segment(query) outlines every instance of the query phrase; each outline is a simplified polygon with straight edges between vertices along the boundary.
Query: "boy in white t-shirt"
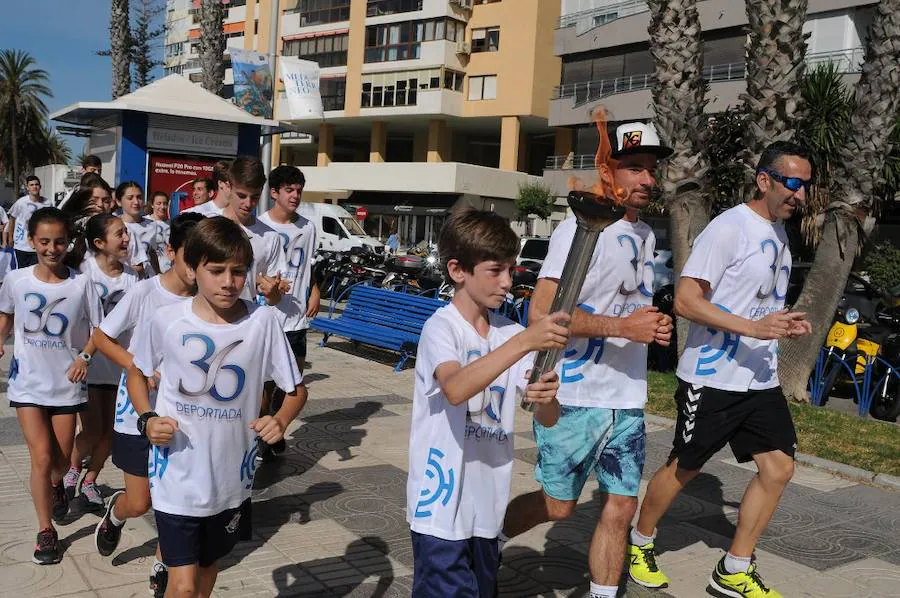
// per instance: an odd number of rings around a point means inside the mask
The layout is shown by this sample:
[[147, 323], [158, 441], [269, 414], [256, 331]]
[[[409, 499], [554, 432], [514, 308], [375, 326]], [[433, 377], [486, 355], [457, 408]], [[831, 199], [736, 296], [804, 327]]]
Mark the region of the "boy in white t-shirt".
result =
[[712, 220], [697, 238], [676, 287], [675, 310], [691, 322], [687, 343], [676, 370], [680, 382], [674, 398], [679, 409], [672, 450], [666, 464], [653, 475], [631, 538], [629, 568], [632, 579], [647, 587], [663, 587], [669, 583], [657, 564], [654, 544], [657, 524], [681, 489], [698, 474], [705, 463], [728, 443], [738, 462], [754, 461], [758, 471], [743, 496], [734, 538], [728, 551], [715, 566], [708, 582], [717, 595], [744, 598], [781, 598], [781, 594], [764, 584], [752, 556], [757, 542], [766, 527], [793, 472], [797, 438], [791, 415], [779, 384], [777, 369], [778, 339], [802, 336], [812, 332], [803, 312], [785, 311], [784, 304], [792, 261], [783, 223], [804, 203], [812, 180], [812, 168], [808, 153], [793, 142], [775, 142], [764, 150], [757, 165], [754, 197], [747, 203], [731, 208]]
[[[183, 255], [197, 284], [197, 295], [190, 301], [176, 303], [158, 310], [140, 335], [135, 335], [134, 363], [128, 371], [128, 390], [139, 416], [138, 427], [153, 445], [149, 461], [151, 492], [163, 560], [169, 571], [169, 593], [181, 596], [210, 596], [215, 582], [218, 561], [250, 534], [250, 499], [255, 469], [256, 437], [270, 444], [282, 438], [289, 423], [299, 414], [307, 395], [276, 311], [239, 298], [252, 260], [252, 247], [238, 225], [218, 216], [198, 223], [187, 240]], [[283, 406], [274, 416], [257, 417], [264, 381], [273, 380], [287, 393]], [[160, 375], [155, 411], [151, 411], [147, 379]]]
[[556, 372], [548, 372], [536, 383], [525, 387], [531, 351], [564, 347], [568, 337], [567, 314], [557, 312], [528, 330], [495, 313], [512, 285], [511, 275], [520, 242], [505, 220], [491, 212], [460, 210], [449, 217], [440, 234], [439, 249], [445, 272], [455, 285], [453, 302], [439, 309], [424, 325], [418, 347], [409, 451], [409, 473], [407, 485], [407, 519], [411, 529], [414, 564], [413, 595], [417, 597], [495, 596], [499, 563], [499, 538], [510, 490], [515, 412], [522, 396], [538, 404], [533, 418], [551, 427], [559, 417], [559, 405], [555, 397], [559, 384]]
[[212, 180], [215, 189], [215, 193], [210, 200], [187, 209], [182, 213], [198, 213], [207, 217], [220, 216], [229, 203], [230, 195], [230, 179], [229, 170], [231, 165], [231, 161], [225, 160], [218, 160], [214, 166]]
[[[119, 368], [120, 376], [117, 388], [111, 449], [113, 463], [123, 471], [125, 490], [114, 493], [108, 500], [105, 513], [95, 530], [95, 545], [101, 556], [111, 556], [118, 547], [126, 519], [141, 517], [150, 510], [151, 503], [148, 468], [149, 442], [145, 436], [140, 434], [137, 427], [138, 416], [127, 392], [125, 371], [133, 364], [133, 353], [136, 340], [132, 332], [144, 328], [156, 311], [166, 306], [191, 299], [194, 293], [194, 284], [184, 260], [184, 245], [189, 234], [203, 217], [198, 214], [181, 214], [171, 222], [167, 255], [172, 267], [159, 276], [139, 281], [121, 300], [93, 332], [92, 337], [98, 349]], [[158, 548], [150, 570], [150, 590], [156, 598], [162, 598], [166, 589], [167, 573]], [[155, 393], [151, 393], [151, 407], [155, 400]]]
[[270, 227], [256, 218], [256, 211], [266, 179], [262, 163], [258, 158], [249, 156], [239, 156], [230, 164], [229, 177], [229, 205], [222, 211], [222, 216], [238, 224], [249, 238], [253, 251], [253, 258], [250, 265], [242, 298], [249, 300], [263, 301], [269, 305], [277, 305], [291, 286], [282, 277], [287, 271], [287, 266], [279, 235]]
[[28, 238], [28, 223], [31, 216], [36, 210], [45, 207], [49, 207], [53, 205], [50, 200], [40, 195], [42, 186], [38, 177], [31, 175], [26, 178], [27, 194], [16, 201], [12, 206], [8, 215], [9, 223], [5, 230], [6, 246], [12, 245], [14, 249], [18, 268], [23, 268], [35, 265], [37, 261], [35, 250]]

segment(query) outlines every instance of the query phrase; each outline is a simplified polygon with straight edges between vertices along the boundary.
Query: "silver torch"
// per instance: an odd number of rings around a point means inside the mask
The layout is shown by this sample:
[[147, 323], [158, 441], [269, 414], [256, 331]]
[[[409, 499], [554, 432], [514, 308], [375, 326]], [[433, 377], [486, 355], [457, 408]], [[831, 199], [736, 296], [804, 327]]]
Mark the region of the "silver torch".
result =
[[[577, 228], [559, 282], [557, 290], [548, 313], [563, 311], [571, 315], [575, 309], [600, 235], [605, 228], [621, 218], [624, 214], [624, 209], [616, 204], [614, 200], [586, 191], [571, 191], [568, 195], [567, 201], [576, 218]], [[553, 370], [558, 360], [561, 349], [542, 350], [536, 356], [528, 383], [535, 383], [547, 372]], [[521, 403], [522, 408], [528, 411], [535, 411], [536, 404], [524, 399]]]

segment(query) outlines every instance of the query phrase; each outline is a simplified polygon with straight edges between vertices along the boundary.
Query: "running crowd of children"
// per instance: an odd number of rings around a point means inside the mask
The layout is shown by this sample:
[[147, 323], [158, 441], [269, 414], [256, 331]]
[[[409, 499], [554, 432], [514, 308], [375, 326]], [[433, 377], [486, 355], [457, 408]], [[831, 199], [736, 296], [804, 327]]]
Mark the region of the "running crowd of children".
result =
[[[654, 234], [638, 215], [649, 204], [657, 162], [671, 155], [650, 124], [630, 123], [616, 129], [615, 186], [624, 193], [625, 216], [602, 233], [574, 314], [549, 312], [574, 235], [574, 217], [556, 229], [536, 287], [527, 329], [496, 314], [509, 289], [520, 241], [505, 219], [492, 212], [458, 209], [446, 220], [438, 242], [444, 276], [454, 284], [454, 298], [426, 322], [419, 342], [411, 420], [407, 506], [414, 560], [414, 597], [491, 597], [497, 595], [500, 557], [504, 542], [540, 523], [570, 517], [589, 476], [594, 472], [603, 499], [590, 549], [591, 598], [615, 598], [624, 560], [632, 581], [656, 589], [669, 584], [655, 560], [656, 524], [679, 492], [714, 453], [729, 443], [739, 461], [755, 460], [759, 471], [743, 500], [733, 546], [714, 568], [709, 585], [723, 596], [779, 598], [758, 574], [752, 551], [792, 474], [796, 435], [777, 380], [777, 340], [811, 332], [803, 313], [784, 311], [784, 287], [792, 264], [782, 223], [804, 199], [811, 175], [808, 157], [800, 147], [785, 142], [770, 145], [759, 162], [756, 197], [716, 218], [698, 238], [677, 287], [676, 309], [693, 323], [679, 369], [679, 416], [672, 454], [653, 479], [636, 526], [631, 529], [644, 462], [647, 344], [671, 342], [672, 319], [652, 306]], [[99, 175], [99, 159], [88, 157], [80, 187], [57, 209], [40, 197], [40, 181], [29, 177], [28, 194], [13, 205], [3, 239], [14, 247], [18, 265], [0, 286], [0, 357], [9, 334], [15, 335], [8, 392], [31, 455], [31, 490], [39, 526], [33, 562], [47, 566], [63, 558], [54, 522], [66, 521], [73, 500], [103, 515], [95, 530], [96, 549], [105, 557], [117, 551], [125, 521], [153, 510], [159, 540], [149, 579], [155, 596], [210, 596], [220, 560], [250, 534], [250, 498], [256, 466], [285, 450], [284, 433], [308, 399], [303, 377], [309, 321], [319, 309], [319, 292], [309, 264], [317, 246], [315, 227], [297, 213], [306, 179], [296, 167], [279, 166], [266, 178], [259, 159], [241, 156], [217, 164], [211, 181], [200, 179], [206, 196], [170, 221], [167, 194], [154, 191], [147, 207], [140, 184], [128, 181], [111, 190]], [[515, 412], [522, 398], [535, 404], [533, 423], [538, 453], [535, 476], [542, 489], [510, 500]], [[108, 457], [124, 474], [124, 489], [104, 498], [96, 481]], [[527, 384], [536, 350], [562, 350], [557, 369]], [[257, 218], [257, 206], [267, 182], [273, 208]]]

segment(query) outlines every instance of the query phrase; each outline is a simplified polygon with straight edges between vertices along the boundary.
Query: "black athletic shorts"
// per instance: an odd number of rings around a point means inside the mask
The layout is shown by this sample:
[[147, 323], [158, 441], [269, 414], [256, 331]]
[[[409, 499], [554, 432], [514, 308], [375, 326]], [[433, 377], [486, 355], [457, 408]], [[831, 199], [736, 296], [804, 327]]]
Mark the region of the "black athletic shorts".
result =
[[303, 330], [291, 331], [285, 333], [289, 343], [289, 344], [298, 362], [298, 367], [302, 370], [304, 366], [305, 359], [307, 354], [307, 329]]
[[780, 450], [793, 458], [796, 450], [797, 436], [786, 400], [780, 387], [763, 390], [751, 390], [744, 392], [728, 391], [687, 383], [679, 379], [679, 385], [675, 395], [678, 412], [673, 448], [669, 457], [669, 463], [677, 457], [679, 467], [686, 470], [699, 470], [717, 452], [728, 443], [736, 459], [740, 462], [750, 461], [755, 454]]
[[37, 256], [35, 251], [24, 251], [15, 249], [14, 251], [16, 258], [16, 267], [19, 269], [37, 265], [38, 261]]
[[150, 443], [146, 436], [125, 434], [114, 430], [112, 437], [111, 446], [111, 454], [114, 465], [126, 473], [133, 476], [147, 478], [149, 457]]
[[9, 403], [10, 407], [15, 408], [31, 407], [41, 409], [47, 412], [49, 416], [73, 414], [86, 411], [88, 406], [87, 401], [76, 405], [62, 406], [54, 406], [40, 405], [31, 403], [14, 401], [10, 400]]
[[101, 383], [96, 384], [88, 383], [88, 390], [93, 389], [110, 392], [117, 392], [119, 385], [117, 384], [99, 384]]
[[207, 517], [196, 517], [168, 514], [155, 509], [155, 518], [157, 526], [158, 540], [163, 562], [168, 567], [173, 567], [189, 565], [196, 563], [201, 567], [208, 567], [229, 553], [239, 541], [249, 540], [251, 535], [251, 501], [248, 499], [239, 506]]

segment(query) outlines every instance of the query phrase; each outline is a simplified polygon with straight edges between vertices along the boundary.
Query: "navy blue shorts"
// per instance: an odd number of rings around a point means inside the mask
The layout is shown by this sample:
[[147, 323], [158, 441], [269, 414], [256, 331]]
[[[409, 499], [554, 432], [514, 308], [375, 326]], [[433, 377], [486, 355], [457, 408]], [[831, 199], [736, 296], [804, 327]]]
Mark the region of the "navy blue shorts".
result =
[[248, 499], [238, 507], [205, 517], [196, 517], [168, 514], [155, 510], [155, 518], [157, 526], [158, 540], [163, 562], [168, 568], [196, 564], [202, 567], [210, 566], [229, 553], [239, 541], [249, 540], [251, 533], [251, 501]]
[[129, 475], [146, 478], [148, 477], [148, 467], [150, 443], [146, 436], [125, 434], [114, 430], [112, 437], [111, 446], [112, 461], [114, 465]]
[[304, 364], [307, 353], [307, 329], [303, 330], [291, 331], [285, 333], [289, 343], [289, 344], [298, 362], [298, 367], [302, 370], [305, 364]]
[[10, 407], [15, 408], [26, 408], [30, 407], [40, 409], [46, 412], [51, 417], [58, 415], [64, 415], [80, 413], [87, 411], [88, 406], [87, 402], [81, 403], [76, 405], [62, 406], [50, 406], [34, 404], [35, 403], [19, 402], [10, 400], [9, 403]]
[[411, 531], [414, 563], [414, 576], [412, 594], [415, 598], [495, 598], [498, 594], [498, 574], [500, 563], [500, 556], [498, 540], [477, 537], [456, 541], [447, 540]]

